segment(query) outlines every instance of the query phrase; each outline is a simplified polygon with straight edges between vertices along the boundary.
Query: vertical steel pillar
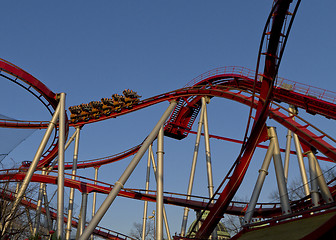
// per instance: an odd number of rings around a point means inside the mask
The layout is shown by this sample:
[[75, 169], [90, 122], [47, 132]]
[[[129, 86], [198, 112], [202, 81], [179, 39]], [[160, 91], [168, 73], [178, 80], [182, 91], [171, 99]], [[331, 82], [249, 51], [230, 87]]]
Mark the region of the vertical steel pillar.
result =
[[[285, 153], [284, 170], [285, 178], [287, 184], [288, 177], [289, 163], [290, 155], [291, 141], [292, 135], [292, 131], [288, 129], [287, 134], [286, 149]], [[292, 105], [290, 105], [289, 108], [289, 116], [293, 116], [293, 112], [295, 112], [296, 111], [294, 106]], [[294, 117], [293, 118], [294, 120]]]
[[318, 160], [317, 160], [315, 155], [313, 151], [312, 153], [316, 163], [317, 179], [320, 190], [323, 198], [326, 202], [326, 203], [330, 203], [334, 202], [333, 198], [331, 194], [328, 186], [326, 182], [320, 167]]
[[303, 156], [301, 148], [299, 139], [297, 135], [298, 134], [293, 133], [293, 136], [296, 150], [299, 166], [302, 180], [304, 189], [305, 196], [306, 195], [307, 197], [310, 193], [308, 182], [308, 180], [307, 176], [303, 159]]
[[274, 151], [274, 142], [270, 141], [263, 163], [260, 170], [259, 171], [259, 175], [249, 202], [248, 207], [245, 213], [244, 220], [244, 224], [249, 224], [253, 216], [254, 210], [260, 194], [263, 184], [265, 179], [268, 174], [268, 170]]
[[[70, 239], [71, 231], [71, 227], [73, 211], [74, 193], [74, 188], [70, 188], [69, 200], [68, 211], [68, 215], [66, 231], [66, 240], [68, 240]], [[73, 158], [72, 173], [71, 179], [75, 181], [75, 177], [77, 169], [77, 164], [79, 147], [80, 129], [80, 127], [76, 127], [76, 131], [74, 135], [76, 136], [74, 150]]]
[[292, 131], [288, 129], [287, 135], [286, 138], [287, 136], [286, 147], [285, 156], [284, 167], [284, 171], [286, 183], [287, 183], [288, 177], [289, 164], [290, 154], [290, 150], [292, 134]]
[[79, 239], [84, 240], [88, 239], [91, 234], [102, 218], [120, 191], [123, 186], [126, 182], [133, 171], [142, 157], [145, 153], [148, 148], [152, 143], [158, 134], [160, 129], [171, 113], [174, 109], [177, 104], [175, 100], [171, 101], [169, 106], [160, 119], [154, 128], [143, 143], [142, 145], [122, 175], [119, 179], [115, 184], [112, 190], [104, 201], [91, 221], [82, 234]]
[[47, 220], [48, 228], [49, 231], [52, 230], [52, 222], [50, 214], [49, 205], [49, 203], [47, 195], [46, 184], [44, 184], [43, 193], [44, 200], [44, 204], [46, 212], [46, 216]]
[[[150, 173], [151, 157], [152, 145], [150, 145], [148, 151], [147, 169], [146, 174], [146, 183], [145, 187], [146, 193], [145, 191], [146, 195], [148, 193], [150, 177]], [[148, 201], [145, 201], [144, 204], [143, 222], [142, 227], [142, 240], [145, 240], [146, 234], [146, 227], [147, 215]]]
[[[164, 204], [163, 207], [163, 215], [166, 231], [168, 239], [169, 240], [171, 240], [170, 230], [169, 227], [166, 213]], [[153, 170], [156, 182], [157, 182], [157, 171], [154, 155], [152, 150], [151, 148], [149, 149], [151, 153], [151, 158]]]
[[[38, 197], [37, 205], [36, 210], [36, 215], [34, 228], [33, 232], [33, 236], [35, 236], [39, 230], [40, 224], [40, 219], [42, 207], [43, 196], [44, 188], [44, 183], [40, 183]], [[46, 173], [45, 168], [42, 172], [42, 175], [45, 175]]]
[[79, 234], [81, 235], [83, 232], [85, 228], [86, 220], [87, 205], [87, 201], [88, 193], [84, 192], [82, 194], [81, 212], [81, 217], [79, 230], [80, 230]]
[[[206, 104], [211, 100], [207, 97], [202, 97], [201, 101], [202, 103], [202, 108], [204, 108], [203, 118], [204, 120], [204, 126], [203, 124], [204, 130], [205, 149], [206, 153], [206, 162], [207, 170], [208, 184], [209, 198], [212, 198], [214, 193], [213, 177], [212, 170], [211, 156], [210, 147], [210, 142], [208, 124], [208, 120], [207, 109]], [[212, 234], [212, 239], [217, 239], [217, 227], [216, 227]]]
[[[43, 153], [45, 147], [53, 130], [57, 123], [57, 119], [59, 115], [60, 108], [60, 104], [59, 104], [56, 109], [51, 120], [43, 138], [40, 144], [31, 164], [21, 185], [21, 187], [13, 204], [13, 206], [7, 218], [7, 219], [11, 219], [15, 213], [19, 204], [21, 201], [27, 188], [32, 177], [34, 173], [40, 159]], [[2, 234], [4, 234], [9, 226], [10, 225], [10, 221], [6, 221], [6, 222], [2, 230]]]
[[164, 133], [163, 126], [162, 126], [158, 134], [157, 141], [157, 170], [156, 174], [157, 178], [157, 185], [156, 204], [156, 240], [163, 240], [163, 166], [164, 144]]
[[311, 186], [311, 194], [312, 202], [314, 207], [319, 206], [319, 200], [318, 185], [317, 180], [316, 163], [314, 157], [311, 151], [310, 151], [307, 153], [309, 165], [310, 178]]
[[204, 137], [205, 141], [206, 159], [207, 172], [208, 180], [208, 184], [209, 198], [212, 198], [214, 192], [213, 191], [214, 186], [213, 185], [212, 167], [211, 162], [210, 141], [209, 138], [208, 121], [207, 112], [206, 101], [205, 97], [202, 97], [202, 108], [204, 108], [204, 117], [203, 115], [204, 121]]
[[61, 239], [63, 238], [63, 232], [64, 210], [64, 154], [65, 140], [66, 142], [65, 135], [65, 93], [60, 93], [60, 99], [59, 106], [60, 104], [59, 123], [59, 144], [58, 157], [59, 155], [58, 162], [58, 182], [57, 203], [57, 237]]
[[[95, 214], [96, 204], [96, 198], [97, 192], [94, 192], [93, 195], [92, 211], [92, 218], [93, 218]], [[94, 181], [95, 179], [94, 183], [95, 185], [97, 184], [98, 174], [99, 167], [95, 167], [95, 174]], [[94, 240], [94, 237], [92, 233], [91, 238], [91, 240]]]
[[[302, 181], [304, 189], [305, 194], [307, 197], [310, 193], [307, 176], [304, 163], [303, 158], [302, 152], [299, 139], [297, 135], [298, 134], [293, 133], [293, 135], [296, 151], [299, 165]], [[294, 108], [296, 107], [290, 106], [289, 109], [290, 113], [293, 115], [298, 114], [297, 109]], [[293, 118], [294, 120], [294, 115]]]
[[[187, 200], [190, 200], [190, 196], [192, 192], [193, 185], [196, 167], [196, 166], [198, 155], [200, 140], [202, 130], [204, 114], [204, 107], [202, 106], [200, 115], [199, 120], [196, 138], [193, 156], [192, 164], [190, 174], [188, 187], [187, 194]], [[183, 217], [181, 229], [181, 236], [184, 237], [185, 235], [187, 224], [189, 208], [187, 207], [185, 207]]]
[[278, 138], [274, 127], [270, 127], [268, 130], [269, 135], [272, 137], [271, 140], [272, 144], [274, 144], [274, 150], [273, 154], [274, 164], [276, 175], [277, 183], [279, 191], [281, 207], [282, 207], [282, 212], [283, 214], [287, 214], [291, 213], [287, 188], [285, 180], [283, 167], [281, 158], [279, 145], [278, 140]]

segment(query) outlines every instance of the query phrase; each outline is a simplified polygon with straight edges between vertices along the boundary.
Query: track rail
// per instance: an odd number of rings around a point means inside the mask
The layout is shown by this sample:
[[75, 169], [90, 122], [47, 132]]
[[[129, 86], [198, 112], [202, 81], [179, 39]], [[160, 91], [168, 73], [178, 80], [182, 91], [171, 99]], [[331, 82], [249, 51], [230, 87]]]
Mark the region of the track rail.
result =
[[[41, 82], [30, 74], [22, 69], [7, 61], [3, 59], [0, 59], [0, 76], [5, 78], [18, 85], [30, 93], [38, 99], [47, 109], [52, 116], [57, 106], [58, 102], [57, 98], [57, 94], [54, 93]], [[47, 127], [46, 122], [23, 121], [0, 119], [0, 127], [31, 128], [41, 128], [41, 126]], [[53, 141], [44, 153], [40, 161], [39, 165], [48, 165], [51, 161], [57, 154], [58, 150], [58, 132], [56, 127]], [[66, 119], [66, 135], [69, 129], [67, 116]]]
[[[105, 239], [124, 240], [135, 240], [135, 239], [123, 234], [100, 226], [97, 226], [93, 233], [95, 235], [101, 237]], [[37, 201], [33, 199], [26, 196], [25, 198], [21, 200], [21, 204], [26, 207], [36, 210], [37, 208]], [[15, 199], [15, 193], [10, 191], [6, 190], [3, 189], [0, 194], [1, 198], [10, 201], [14, 201]], [[49, 207], [51, 219], [56, 220], [57, 218], [57, 209], [54, 208], [50, 206]], [[72, 224], [73, 227], [77, 228], [78, 226], [79, 219], [75, 217], [73, 217]], [[67, 213], [64, 213], [64, 223], [67, 223]], [[41, 210], [43, 214], [46, 214], [46, 209], [42, 207]]]

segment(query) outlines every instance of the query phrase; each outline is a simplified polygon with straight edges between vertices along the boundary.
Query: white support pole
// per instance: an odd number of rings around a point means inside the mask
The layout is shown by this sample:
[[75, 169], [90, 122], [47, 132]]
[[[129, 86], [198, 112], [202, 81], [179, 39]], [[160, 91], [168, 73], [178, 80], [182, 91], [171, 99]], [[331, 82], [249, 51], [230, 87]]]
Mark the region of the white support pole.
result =
[[80, 237], [79, 240], [85, 240], [89, 238], [93, 231], [100, 221], [122, 188], [137, 165], [140, 160], [143, 156], [148, 148], [152, 143], [157, 136], [160, 129], [171, 113], [174, 109], [176, 105], [176, 101], [171, 101], [169, 106], [160, 119], [154, 128], [143, 143], [142, 145], [122, 175], [116, 183], [111, 191], [100, 207], [95, 215]]
[[[173, 239], [171, 237], [171, 236], [168, 222], [166, 213], [164, 204], [163, 207], [163, 215], [164, 221], [166, 232], [168, 239], [169, 240]], [[157, 169], [154, 156], [152, 149], [151, 147], [149, 150], [151, 154], [151, 160], [154, 174], [156, 182], [157, 182]]]
[[49, 203], [47, 195], [46, 184], [44, 184], [43, 189], [44, 204], [46, 212], [46, 216], [47, 220], [48, 228], [49, 231], [52, 230], [52, 221], [49, 208]]
[[292, 131], [288, 129], [287, 134], [286, 149], [285, 153], [284, 170], [285, 178], [287, 184], [288, 176], [289, 165], [290, 155], [291, 140], [292, 136]]
[[[291, 141], [292, 135], [292, 131], [288, 129], [286, 139], [287, 137], [286, 146], [285, 156], [284, 167], [284, 171], [286, 183], [287, 184], [288, 177], [289, 163], [290, 157]], [[292, 105], [290, 105], [289, 108], [289, 116], [293, 116], [293, 113], [296, 112], [295, 107]], [[293, 118], [294, 120], [294, 117]]]
[[[204, 107], [202, 106], [200, 114], [197, 132], [194, 150], [192, 164], [190, 174], [188, 187], [187, 194], [187, 200], [190, 200], [192, 192], [193, 185], [196, 167], [200, 142], [201, 135], [202, 131], [203, 122], [204, 114]], [[188, 207], [185, 207], [182, 221], [181, 232], [181, 236], [184, 237], [186, 232], [187, 224], [189, 209]]]
[[209, 198], [212, 198], [214, 192], [213, 189], [214, 188], [213, 183], [212, 167], [211, 160], [210, 143], [209, 136], [208, 121], [207, 112], [206, 101], [205, 97], [202, 97], [202, 108], [204, 108], [204, 117], [203, 115], [204, 121], [204, 134], [205, 144], [206, 158], [207, 174], [208, 180], [208, 184]]
[[[34, 224], [33, 236], [34, 236], [38, 233], [40, 225], [40, 218], [42, 209], [42, 205], [44, 189], [44, 183], [40, 183], [38, 197], [37, 205], [36, 209], [35, 226]], [[45, 175], [46, 173], [46, 171], [44, 169], [42, 172], [42, 175]]]
[[[68, 240], [70, 239], [71, 231], [71, 226], [73, 213], [74, 193], [74, 188], [70, 188], [69, 200], [68, 211], [68, 215], [66, 231], [66, 240]], [[75, 181], [75, 177], [77, 169], [77, 164], [79, 147], [80, 131], [80, 127], [76, 127], [76, 131], [74, 135], [72, 135], [76, 137], [75, 140], [74, 152], [73, 157], [72, 174], [71, 179]]]
[[59, 106], [60, 104], [59, 123], [59, 144], [58, 157], [59, 155], [58, 162], [58, 179], [57, 183], [58, 187], [57, 198], [57, 237], [61, 239], [63, 239], [63, 232], [64, 210], [64, 150], [66, 138], [65, 133], [65, 93], [60, 93], [60, 99]]
[[[92, 218], [94, 217], [96, 208], [96, 198], [97, 192], [94, 192], [93, 195], [92, 211]], [[94, 181], [95, 179], [94, 183], [95, 185], [97, 184], [98, 174], [99, 167], [95, 167], [95, 174]], [[91, 240], [94, 240], [94, 236], [92, 233], [91, 238]]]
[[56, 125], [60, 110], [60, 104], [59, 104], [56, 109], [50, 122], [43, 138], [40, 144], [31, 164], [21, 185], [21, 187], [14, 202], [11, 210], [10, 213], [7, 218], [5, 225], [2, 230], [2, 235], [4, 234], [9, 226], [11, 221], [7, 221], [13, 217], [16, 211], [18, 206], [22, 199], [26, 190], [35, 171], [39, 161], [42, 155], [46, 145], [53, 130]]
[[268, 174], [268, 169], [273, 155], [274, 149], [274, 142], [270, 142], [263, 163], [260, 170], [259, 171], [259, 175], [249, 202], [248, 207], [245, 213], [244, 220], [244, 224], [249, 224], [253, 216], [256, 204], [258, 200], [263, 184], [265, 179]]
[[321, 192], [322, 196], [326, 203], [331, 203], [333, 202], [333, 198], [331, 194], [328, 186], [326, 182], [323, 174], [318, 161], [316, 158], [315, 154], [315, 150], [312, 150], [309, 152], [308, 153], [313, 160], [314, 160], [316, 169], [317, 178], [317, 182]]
[[[308, 196], [310, 193], [307, 176], [304, 163], [303, 156], [299, 139], [297, 135], [298, 134], [293, 133], [293, 137], [295, 145], [298, 162], [302, 180], [305, 195]], [[297, 109], [293, 106], [290, 106], [289, 109], [291, 115], [293, 115], [297, 114], [298, 113]], [[294, 120], [294, 115], [293, 117]]]
[[[150, 171], [151, 161], [151, 157], [152, 145], [150, 145], [148, 151], [147, 169], [146, 174], [146, 180], [145, 190], [146, 195], [148, 193], [150, 177]], [[144, 204], [143, 222], [142, 227], [142, 240], [145, 240], [146, 234], [147, 215], [148, 203], [148, 201], [145, 201]]]
[[80, 221], [79, 232], [80, 236], [83, 232], [85, 228], [86, 220], [87, 205], [87, 201], [88, 195], [86, 192], [83, 192], [82, 195], [81, 212]]
[[[208, 124], [208, 120], [207, 109], [206, 104], [211, 100], [207, 97], [202, 97], [201, 102], [202, 102], [202, 106], [204, 109], [203, 117], [204, 121], [204, 126], [203, 124], [204, 130], [205, 149], [206, 153], [206, 165], [207, 169], [208, 185], [209, 198], [212, 198], [214, 194], [213, 176], [212, 171], [211, 155], [210, 146], [210, 141]], [[212, 239], [217, 239], [217, 226], [214, 231], [212, 233]]]
[[163, 170], [164, 140], [164, 133], [163, 126], [162, 126], [158, 134], [157, 141], [157, 174], [156, 172], [157, 180], [157, 185], [156, 204], [156, 240], [163, 240]]
[[301, 148], [299, 139], [297, 135], [298, 134], [293, 133], [293, 136], [296, 150], [299, 166], [300, 171], [303, 185], [305, 195], [308, 196], [310, 193], [308, 181], [307, 174], [306, 175], [305, 165], [303, 160], [303, 156]]
[[310, 178], [311, 186], [311, 195], [313, 206], [315, 207], [319, 206], [319, 200], [318, 185], [317, 180], [316, 163], [313, 154], [310, 150], [307, 154], [309, 165]]
[[274, 164], [276, 175], [277, 183], [279, 191], [281, 207], [282, 207], [282, 212], [283, 214], [287, 214], [291, 213], [291, 209], [290, 207], [288, 193], [286, 184], [285, 180], [283, 167], [280, 153], [280, 149], [278, 141], [278, 138], [274, 127], [269, 127], [268, 132], [271, 137], [270, 141], [274, 144], [274, 149], [273, 154]]

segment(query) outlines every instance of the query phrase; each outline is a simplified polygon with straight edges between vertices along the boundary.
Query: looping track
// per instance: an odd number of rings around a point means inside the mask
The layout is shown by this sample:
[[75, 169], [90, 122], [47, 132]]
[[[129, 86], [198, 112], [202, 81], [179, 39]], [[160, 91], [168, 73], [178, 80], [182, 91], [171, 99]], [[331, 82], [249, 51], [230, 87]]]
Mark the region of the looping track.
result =
[[[131, 109], [123, 109], [110, 115], [70, 124], [71, 127], [76, 127], [121, 116], [166, 101], [176, 100], [178, 103], [165, 126], [165, 135], [180, 140], [187, 137], [201, 108], [201, 98], [205, 96], [211, 98], [224, 98], [244, 104], [251, 107], [248, 124], [241, 151], [231, 170], [223, 180], [224, 188], [221, 193], [215, 194], [215, 203], [205, 204], [196, 200], [187, 200], [180, 197], [164, 197], [165, 203], [197, 209], [207, 209], [211, 211], [197, 233], [196, 238], [207, 239], [224, 213], [239, 215], [244, 214], [247, 202], [238, 206], [232, 199], [241, 183], [247, 170], [256, 147], [262, 142], [268, 139], [266, 126], [267, 119], [271, 118], [298, 135], [302, 143], [302, 147], [307, 150], [316, 149], [325, 156], [327, 160], [336, 162], [336, 141], [329, 136], [298, 116], [295, 122], [292, 116], [288, 116], [288, 111], [278, 104], [282, 102], [293, 105], [313, 115], [317, 114], [332, 119], [336, 119], [336, 93], [283, 79], [277, 77], [278, 70], [291, 26], [300, 1], [295, 5], [294, 14], [287, 14], [292, 1], [286, 0], [278, 0], [274, 5], [267, 21], [260, 46], [256, 72], [240, 67], [229, 67], [212, 70], [196, 78], [184, 88], [146, 99], [141, 101]], [[47, 87], [29, 74], [14, 65], [2, 60], [0, 62], [1, 76], [19, 85], [37, 97], [52, 114], [57, 104], [56, 94], [52, 93]], [[114, 186], [102, 183], [94, 184], [88, 182], [93, 180], [81, 178], [73, 179], [65, 179], [64, 185], [86, 193], [97, 192], [108, 194]], [[121, 160], [139, 151], [140, 145], [122, 153], [106, 158], [80, 162], [78, 168], [96, 167]], [[0, 127], [17, 128], [47, 128], [47, 122], [19, 121], [0, 120]], [[128, 198], [150, 201], [155, 201], [156, 196], [152, 194], [145, 194], [139, 191], [125, 189], [118, 194]], [[257, 217], [272, 217], [281, 215], [280, 207], [266, 208], [259, 204], [259, 210], [254, 213]], [[39, 167], [48, 165], [57, 153], [57, 144], [53, 143], [39, 163]], [[0, 180], [20, 181], [26, 176], [24, 172], [0, 173]], [[32, 181], [55, 184], [58, 178], [54, 176], [34, 174]], [[293, 210], [299, 212], [311, 205], [310, 201], [306, 198], [291, 203]], [[265, 56], [264, 73], [258, 74], [261, 56]], [[334, 200], [336, 195], [335, 187], [330, 188]], [[251, 128], [249, 123], [252, 118], [255, 119]], [[70, 163], [64, 167], [68, 169], [73, 168]], [[288, 25], [286, 25], [287, 18], [291, 18]], [[255, 113], [252, 117], [253, 108]]]
[[[177, 99], [180, 103], [165, 126], [165, 134], [174, 138], [181, 139], [187, 136], [193, 124], [199, 110], [201, 97], [203, 96], [224, 98], [257, 108], [258, 101], [255, 99], [252, 105], [252, 90], [254, 81], [251, 77], [253, 72], [244, 68], [238, 67], [227, 67], [213, 70], [205, 75], [192, 86], [159, 95], [142, 101], [131, 109], [124, 109], [118, 113], [114, 113], [109, 116], [103, 116], [98, 119], [91, 119], [87, 122], [83, 122], [70, 125], [75, 126], [83, 125], [116, 117], [135, 111], [166, 101]], [[310, 113], [322, 115], [328, 118], [335, 119], [336, 105], [324, 96], [332, 96], [334, 93], [306, 86], [305, 90], [299, 83], [291, 82], [297, 88], [287, 89], [283, 87], [288, 80], [280, 79], [278, 86], [273, 87], [273, 93], [274, 107], [269, 109], [269, 116], [287, 128], [293, 131], [309, 146], [313, 146], [330, 159], [336, 162], [336, 149], [323, 139], [329, 137], [322, 132], [318, 135], [311, 131], [317, 131], [309, 124], [305, 123], [301, 124], [287, 116], [287, 110], [280, 106], [276, 106], [278, 102], [283, 102], [297, 106], [305, 110]], [[129, 150], [114, 156], [88, 161], [78, 162], [78, 168], [96, 167], [116, 161], [121, 160], [137, 152], [140, 145]], [[107, 194], [111, 190], [112, 186], [106, 187], [86, 183], [86, 180], [76, 181], [70, 180], [70, 176], [65, 182], [65, 186], [76, 188], [82, 191], [88, 192], [95, 191]], [[185, 199], [165, 197], [165, 202], [180, 206], [186, 206], [190, 208], [199, 209], [204, 208], [204, 204], [190, 201], [187, 204]], [[155, 195], [142, 194], [139, 192], [120, 192], [121, 196], [142, 200], [155, 201]], [[275, 216], [281, 213], [279, 207], [268, 209], [262, 208], [254, 214], [260, 217], [266, 217]], [[41, 182], [52, 184], [56, 183], [58, 177], [46, 176], [35, 174], [32, 181]], [[39, 122], [33, 124], [32, 122], [18, 121], [14, 123], [17, 127], [38, 128], [44, 128], [47, 127]], [[0, 179], [9, 179], [19, 181], [24, 178], [24, 172], [11, 174], [2, 174]], [[227, 208], [226, 212], [233, 214], [241, 215], [244, 211], [244, 206], [236, 207], [233, 201], [232, 205]], [[261, 86], [261, 82], [256, 82], [256, 93], [260, 92]], [[319, 91], [323, 92], [318, 99], [311, 94]], [[65, 169], [70, 169], [73, 165], [70, 163], [65, 165]], [[299, 208], [304, 207], [304, 204], [299, 204]], [[2, 126], [6, 127], [6, 123], [2, 122]], [[8, 125], [7, 127], [15, 127], [12, 125]]]
[[[5, 78], [18, 85], [26, 90], [38, 99], [47, 109], [51, 114], [53, 114], [58, 104], [57, 95], [47, 88], [44, 84], [27, 72], [13, 64], [6, 61], [7, 60], [0, 59], [0, 76]], [[28, 121], [6, 120], [0, 120], [0, 127], [19, 128], [35, 129], [46, 128], [50, 122], [36, 121]], [[57, 133], [57, 127], [55, 133], [54, 139], [49, 147], [43, 155], [43, 157], [40, 161], [39, 166], [48, 165], [53, 159], [57, 154], [58, 150]], [[66, 117], [66, 135], [69, 129], [68, 124], [68, 120]]]

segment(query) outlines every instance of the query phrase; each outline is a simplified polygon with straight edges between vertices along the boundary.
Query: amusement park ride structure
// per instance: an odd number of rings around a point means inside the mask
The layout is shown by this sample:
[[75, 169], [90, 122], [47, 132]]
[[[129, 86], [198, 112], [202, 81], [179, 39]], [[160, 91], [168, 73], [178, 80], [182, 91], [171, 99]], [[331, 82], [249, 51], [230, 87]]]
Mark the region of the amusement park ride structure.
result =
[[[336, 141], [313, 125], [298, 116], [297, 109], [302, 109], [311, 114], [336, 120], [336, 93], [287, 80], [277, 77], [278, 70], [293, 21], [300, 1], [280, 0], [274, 2], [262, 36], [256, 70], [254, 71], [241, 67], [227, 67], [214, 69], [199, 76], [183, 88], [142, 100], [138, 94], [128, 89], [121, 95], [115, 94], [110, 98], [70, 107], [70, 119], [65, 112], [65, 93], [55, 94], [42, 83], [24, 70], [4, 60], [0, 61], [1, 76], [19, 85], [38, 98], [53, 116], [51, 121], [32, 121], [0, 120], [1, 127], [12, 128], [47, 129], [33, 160], [23, 162], [21, 169], [6, 169], [0, 172], [0, 181], [14, 181], [21, 184], [17, 192], [2, 191], [2, 197], [7, 201], [13, 201], [12, 208], [7, 218], [11, 220], [20, 204], [46, 215], [49, 222], [53, 219], [57, 220], [56, 236], [62, 238], [69, 239], [72, 227], [77, 227], [77, 239], [87, 239], [95, 235], [109, 239], [132, 239], [119, 233], [98, 227], [99, 223], [117, 196], [144, 201], [144, 217], [143, 228], [146, 229], [147, 201], [156, 202], [156, 239], [163, 239], [163, 225], [165, 224], [168, 238], [171, 239], [164, 204], [169, 204], [185, 208], [182, 222], [181, 233], [174, 239], [189, 239], [186, 229], [189, 209], [209, 212], [205, 219], [199, 218], [200, 227], [195, 233], [195, 239], [217, 238], [215, 228], [225, 213], [244, 217], [242, 231], [233, 238], [249, 239], [249, 234], [262, 230], [266, 231], [281, 225], [322, 215], [330, 217], [312, 229], [302, 231], [300, 239], [317, 239], [323, 236], [334, 234], [336, 212], [334, 200], [336, 193], [334, 181], [326, 183], [318, 160], [336, 162]], [[170, 102], [168, 107], [150, 133], [141, 144], [123, 152], [109, 157], [88, 161], [78, 161], [79, 136], [83, 126], [89, 124], [118, 117], [156, 104], [161, 102]], [[188, 137], [189, 133], [196, 133], [196, 140], [188, 189], [185, 195], [165, 195], [163, 191], [163, 172], [164, 136], [180, 140]], [[244, 140], [240, 141], [209, 134], [208, 126], [207, 105], [211, 98], [226, 98], [248, 106], [250, 110]], [[241, 152], [219, 186], [215, 188], [213, 183], [210, 146], [210, 137], [241, 143]], [[251, 197], [249, 202], [239, 203], [232, 200], [242, 182], [256, 147], [267, 147], [267, 152]], [[192, 199], [192, 192], [195, 168], [203, 127], [204, 133], [207, 169], [208, 193], [207, 202]], [[148, 191], [148, 176], [145, 191], [123, 188], [126, 182], [147, 150], [148, 152], [147, 177], [151, 163], [153, 165], [157, 183], [157, 188], [155, 192]], [[296, 201], [289, 201], [287, 185], [289, 154], [297, 153], [305, 193], [305, 197]], [[280, 199], [279, 204], [259, 204], [258, 199], [273, 156]], [[113, 185], [98, 181], [98, 167], [124, 159], [134, 155], [126, 170]], [[286, 149], [280, 149], [276, 129], [265, 124], [269, 118], [288, 128]], [[46, 184], [57, 184], [57, 209], [51, 209], [46, 203], [48, 197], [45, 193]], [[26, 199], [25, 192], [30, 182], [40, 182], [38, 201]], [[73, 205], [75, 188], [82, 193], [82, 206], [79, 220], [73, 217]], [[87, 196], [91, 191], [94, 195], [92, 220], [86, 225]], [[78, 168], [95, 168], [95, 180], [76, 175]], [[64, 151], [75, 140], [73, 162], [64, 162]], [[95, 212], [95, 193], [107, 194], [106, 199]], [[64, 187], [71, 188], [68, 211], [64, 211]], [[305, 171], [301, 146], [309, 163], [310, 183]], [[6, 233], [10, 227], [10, 220], [1, 225], [1, 233]], [[152, 145], [156, 139], [157, 145], [157, 162], [155, 162]], [[197, 132], [190, 130], [199, 114], [199, 120]], [[40, 222], [38, 215], [32, 234], [37, 234]], [[296, 147], [295, 153], [289, 149], [292, 136]], [[46, 147], [54, 129], [56, 134], [51, 144]], [[257, 223], [251, 221], [255, 216], [264, 220]], [[282, 150], [286, 156], [283, 164], [280, 154]], [[67, 140], [71, 128], [75, 129], [74, 134]], [[263, 71], [259, 71], [261, 61], [265, 61]], [[72, 174], [64, 174], [65, 169], [72, 169]], [[279, 103], [289, 104], [288, 109]], [[268, 147], [261, 143], [269, 141]], [[317, 150], [325, 156], [316, 155]]]

